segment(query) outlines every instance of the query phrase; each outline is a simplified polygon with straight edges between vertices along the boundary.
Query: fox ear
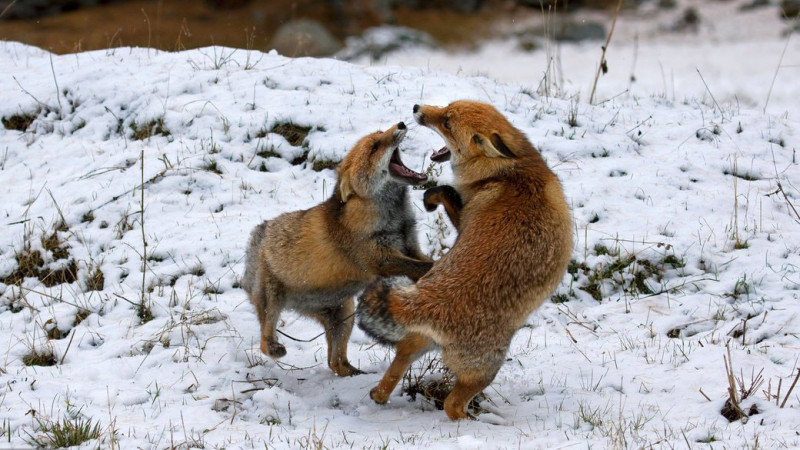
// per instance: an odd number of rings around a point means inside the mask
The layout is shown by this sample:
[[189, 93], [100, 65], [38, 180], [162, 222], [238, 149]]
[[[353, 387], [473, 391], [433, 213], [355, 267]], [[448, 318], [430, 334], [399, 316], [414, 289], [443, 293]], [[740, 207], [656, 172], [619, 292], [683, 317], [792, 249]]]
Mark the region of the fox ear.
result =
[[354, 194], [354, 190], [352, 184], [350, 175], [346, 172], [340, 174], [339, 179], [339, 190], [342, 202], [346, 201]]
[[473, 136], [473, 142], [481, 148], [482, 148], [488, 157], [497, 157], [516, 158], [516, 156], [504, 142], [498, 133], [492, 133], [491, 137], [488, 141], [482, 136], [477, 134]]
[[516, 158], [516, 156], [497, 133], [493, 133], [491, 138], [491, 142], [495, 149], [500, 152], [503, 156], [511, 158]]

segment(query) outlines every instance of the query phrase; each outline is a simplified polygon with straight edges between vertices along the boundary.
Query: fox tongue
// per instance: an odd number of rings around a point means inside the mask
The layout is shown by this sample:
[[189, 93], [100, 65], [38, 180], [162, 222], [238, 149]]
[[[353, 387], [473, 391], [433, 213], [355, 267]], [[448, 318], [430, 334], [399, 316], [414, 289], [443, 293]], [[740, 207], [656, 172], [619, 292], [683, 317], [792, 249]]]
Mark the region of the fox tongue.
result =
[[428, 179], [427, 175], [413, 171], [404, 165], [400, 158], [398, 150], [395, 150], [392, 155], [389, 165], [389, 170], [392, 174], [409, 182], [409, 183], [416, 184], [424, 183]]
[[435, 162], [445, 162], [450, 159], [451, 153], [449, 149], [446, 146], [435, 152], [431, 155], [430, 159]]

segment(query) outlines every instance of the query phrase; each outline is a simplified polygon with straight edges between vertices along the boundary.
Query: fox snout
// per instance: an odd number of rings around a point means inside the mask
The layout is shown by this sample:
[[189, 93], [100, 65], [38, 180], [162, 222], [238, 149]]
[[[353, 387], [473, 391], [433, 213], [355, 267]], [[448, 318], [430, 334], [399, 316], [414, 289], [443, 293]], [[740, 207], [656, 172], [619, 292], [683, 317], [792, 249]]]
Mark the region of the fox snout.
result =
[[420, 105], [416, 104], [413, 107], [413, 115], [417, 123], [421, 125], [425, 125], [424, 116], [421, 110], [421, 109]]
[[439, 108], [428, 105], [423, 106], [416, 103], [413, 107], [413, 115], [417, 123], [424, 126], [434, 127], [437, 122], [442, 119], [442, 115], [444, 112], [443, 108]]
[[[429, 127], [438, 133], [447, 141], [449, 140], [438, 127], [427, 122], [423, 109], [420, 105], [416, 104], [413, 107], [413, 114], [415, 119], [418, 124]], [[434, 152], [431, 156], [432, 161], [441, 163], [451, 160], [451, 154], [450, 150], [446, 144], [443, 148]]]
[[400, 122], [395, 125], [395, 129], [392, 134], [393, 142], [396, 147], [403, 140], [405, 136], [407, 131], [407, 127], [404, 122]]

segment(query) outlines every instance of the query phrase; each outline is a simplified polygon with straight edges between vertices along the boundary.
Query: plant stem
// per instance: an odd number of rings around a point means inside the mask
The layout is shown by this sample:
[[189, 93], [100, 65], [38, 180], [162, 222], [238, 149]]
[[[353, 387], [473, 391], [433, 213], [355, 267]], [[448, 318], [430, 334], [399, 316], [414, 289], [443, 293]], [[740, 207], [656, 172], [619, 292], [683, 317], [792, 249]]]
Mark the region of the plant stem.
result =
[[600, 63], [598, 65], [593, 84], [591, 94], [589, 100], [589, 104], [593, 104], [597, 85], [601, 72], [607, 71], [607, 66], [605, 58], [606, 52], [610, 43], [615, 27], [616, 22], [620, 12], [624, 0], [619, 0], [617, 6], [612, 22], [611, 28], [607, 37], [605, 43], [602, 47], [602, 51]]

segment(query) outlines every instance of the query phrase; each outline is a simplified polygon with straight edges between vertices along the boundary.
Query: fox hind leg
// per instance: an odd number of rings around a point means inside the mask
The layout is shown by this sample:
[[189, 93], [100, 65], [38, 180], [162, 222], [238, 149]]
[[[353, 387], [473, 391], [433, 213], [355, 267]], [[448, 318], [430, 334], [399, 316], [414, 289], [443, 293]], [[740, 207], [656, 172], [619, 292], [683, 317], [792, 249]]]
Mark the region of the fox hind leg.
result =
[[276, 328], [282, 307], [281, 296], [282, 294], [280, 285], [270, 272], [267, 267], [262, 266], [258, 273], [251, 297], [256, 309], [261, 329], [261, 337], [260, 348], [263, 353], [275, 359], [280, 358], [286, 355], [286, 350], [285, 346], [279, 343], [276, 337]]
[[476, 349], [469, 346], [459, 345], [442, 348], [442, 358], [444, 363], [456, 375], [456, 382], [454, 387], [445, 399], [444, 406], [445, 412], [451, 420], [468, 419], [474, 419], [467, 412], [467, 408], [472, 398], [491, 384], [505, 360], [505, 349], [485, 350]]
[[489, 377], [480, 375], [479, 376], [463, 375], [456, 374], [456, 384], [445, 400], [444, 405], [444, 409], [447, 415], [451, 420], [470, 419], [475, 419], [471, 415], [466, 412], [467, 407], [473, 397], [479, 393], [488, 386], [493, 380], [494, 376]]
[[396, 354], [392, 362], [378, 385], [370, 391], [370, 396], [376, 403], [383, 404], [387, 402], [390, 395], [408, 368], [414, 361], [433, 348], [435, 344], [432, 340], [427, 337], [417, 333], [407, 333], [396, 345]]
[[354, 301], [351, 296], [338, 308], [327, 309], [312, 315], [317, 320], [321, 323], [325, 330], [327, 346], [328, 365], [336, 374], [343, 377], [364, 373], [349, 363], [347, 356], [347, 346], [349, 338], [351, 334], [354, 321]]

